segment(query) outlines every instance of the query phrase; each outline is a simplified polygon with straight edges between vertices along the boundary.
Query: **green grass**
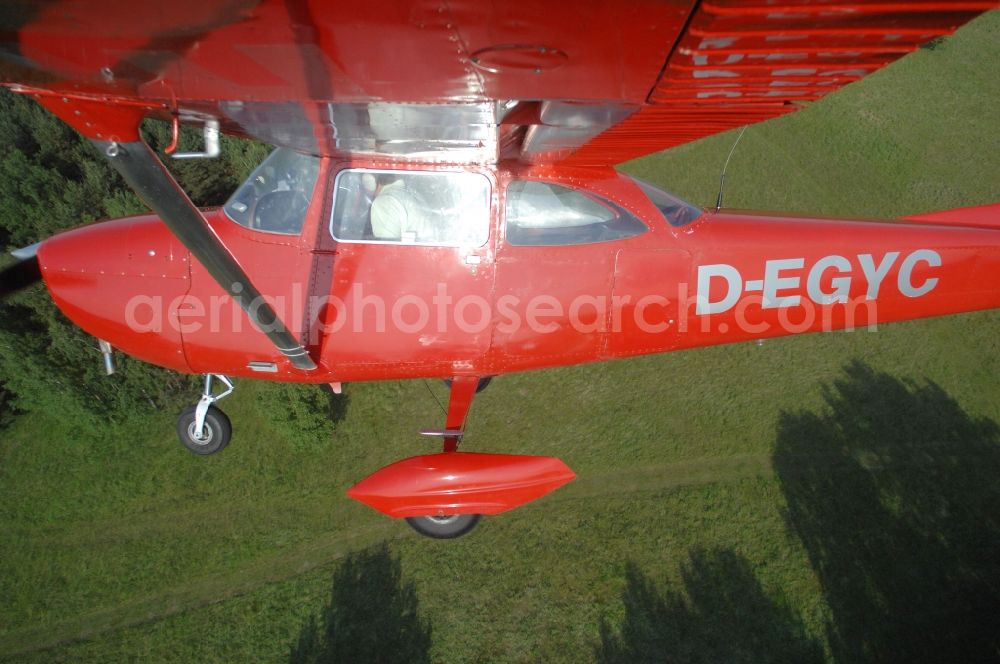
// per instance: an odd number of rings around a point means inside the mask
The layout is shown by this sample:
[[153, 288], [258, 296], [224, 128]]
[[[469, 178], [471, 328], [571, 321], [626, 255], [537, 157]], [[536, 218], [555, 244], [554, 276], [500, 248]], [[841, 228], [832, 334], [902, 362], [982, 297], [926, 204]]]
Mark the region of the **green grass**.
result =
[[[95, 440], [36, 415], [0, 432], [0, 653], [16, 661], [281, 661], [304, 633], [302, 654], [361, 646], [366, 626], [377, 625], [383, 661], [625, 661], [674, 659], [712, 661], [984, 659], [997, 656], [1000, 523], [1000, 434], [1000, 313], [988, 312], [845, 333], [817, 335], [502, 377], [476, 400], [465, 449], [558, 455], [579, 473], [577, 481], [532, 505], [485, 522], [466, 539], [434, 543], [346, 498], [343, 491], [359, 478], [401, 457], [432, 449], [415, 431], [440, 424], [439, 408], [421, 381], [348, 385], [346, 413], [328, 442], [303, 444], [263, 416], [248, 380], [223, 404], [235, 423], [235, 442], [217, 458], [184, 454], [173, 436], [174, 413], [163, 413]], [[1000, 200], [1000, 151], [995, 110], [1000, 107], [1000, 12], [974, 22], [934, 51], [922, 51], [800, 113], [749, 129], [729, 168], [726, 205], [864, 216], [890, 216]], [[702, 204], [713, 203], [719, 170], [734, 132], [631, 163], [624, 168]], [[400, 646], [390, 635], [419, 633], [428, 625], [431, 638]]]

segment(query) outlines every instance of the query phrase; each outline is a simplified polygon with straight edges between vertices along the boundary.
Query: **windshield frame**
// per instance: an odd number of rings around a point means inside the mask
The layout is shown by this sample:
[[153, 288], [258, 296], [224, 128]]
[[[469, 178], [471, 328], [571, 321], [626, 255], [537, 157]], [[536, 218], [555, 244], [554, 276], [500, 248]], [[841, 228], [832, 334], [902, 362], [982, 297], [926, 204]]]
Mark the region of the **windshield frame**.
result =
[[[657, 210], [669, 227], [674, 228], [686, 228], [704, 216], [705, 212], [704, 208], [690, 203], [676, 195], [637, 177], [622, 173], [634, 183], [646, 198]], [[653, 195], [664, 197], [672, 203], [674, 207], [684, 211], [679, 215], [668, 214], [654, 198]]]

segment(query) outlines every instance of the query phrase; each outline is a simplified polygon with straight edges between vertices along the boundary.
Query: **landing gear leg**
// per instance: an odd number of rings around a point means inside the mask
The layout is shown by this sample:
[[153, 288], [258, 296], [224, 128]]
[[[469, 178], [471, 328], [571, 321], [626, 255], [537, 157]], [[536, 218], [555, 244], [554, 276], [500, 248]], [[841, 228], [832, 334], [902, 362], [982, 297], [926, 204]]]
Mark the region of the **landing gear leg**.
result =
[[[463, 376], [454, 378], [447, 382], [450, 388], [449, 404], [444, 430], [426, 430], [419, 432], [423, 435], [444, 438], [443, 453], [456, 452], [464, 434], [464, 426], [472, 402], [476, 394], [489, 383], [489, 378], [485, 379], [485, 384], [477, 377]], [[408, 524], [421, 535], [437, 539], [448, 539], [460, 537], [472, 531], [481, 519], [481, 514], [438, 514], [406, 518]]]
[[[232, 428], [229, 418], [213, 404], [234, 392], [233, 382], [226, 376], [214, 374], [206, 374], [202, 397], [197, 404], [186, 409], [180, 414], [177, 424], [177, 434], [182, 444], [191, 452], [201, 455], [210, 455], [221, 451], [228, 443], [231, 437]], [[217, 379], [225, 386], [222, 392], [213, 394], [213, 379]]]
[[[487, 376], [479, 378], [476, 390], [476, 394], [483, 392], [490, 384], [495, 376]], [[450, 378], [442, 379], [443, 384], [450, 389], [454, 380]]]

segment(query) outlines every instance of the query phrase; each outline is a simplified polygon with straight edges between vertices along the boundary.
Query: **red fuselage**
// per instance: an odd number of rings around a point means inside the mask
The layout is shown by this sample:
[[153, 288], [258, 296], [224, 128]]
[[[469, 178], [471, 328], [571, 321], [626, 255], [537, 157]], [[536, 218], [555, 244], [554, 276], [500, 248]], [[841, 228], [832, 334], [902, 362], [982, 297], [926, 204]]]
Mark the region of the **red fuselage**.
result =
[[[324, 159], [299, 235], [280, 235], [237, 225], [219, 209], [206, 212], [209, 223], [296, 337], [301, 339], [320, 369], [307, 374], [292, 367], [157, 218], [145, 216], [94, 224], [46, 240], [38, 254], [45, 281], [60, 309], [86, 331], [141, 359], [179, 371], [307, 382], [355, 381], [420, 377], [483, 376], [763, 338], [1000, 307], [1000, 231], [996, 206], [922, 221], [855, 221], [725, 211], [694, 214], [690, 223], [674, 226], [633, 180], [612, 170], [512, 166], [468, 168], [489, 180], [489, 234], [479, 247], [336, 240], [329, 230], [338, 172], [359, 167], [417, 169], [413, 166], [348, 163]], [[585, 243], [511, 244], [507, 224], [508, 186], [519, 181], [545, 182], [584, 192], [633, 215], [646, 227], [622, 239], [589, 238]], [[447, 166], [421, 166], [419, 170], [449, 172]]]

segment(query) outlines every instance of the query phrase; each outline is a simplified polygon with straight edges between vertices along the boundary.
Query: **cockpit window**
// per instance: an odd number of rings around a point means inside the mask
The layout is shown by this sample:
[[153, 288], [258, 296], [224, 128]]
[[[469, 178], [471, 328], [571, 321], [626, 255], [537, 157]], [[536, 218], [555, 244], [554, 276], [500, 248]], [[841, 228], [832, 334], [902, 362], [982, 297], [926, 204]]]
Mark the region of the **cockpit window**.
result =
[[592, 193], [575, 190], [560, 185], [536, 181], [515, 181], [508, 186], [506, 198], [506, 238], [511, 245], [569, 245], [618, 240], [638, 235], [647, 231], [647, 226], [623, 208]]
[[680, 199], [652, 185], [637, 178], [631, 178], [658, 209], [670, 225], [676, 227], [684, 226], [694, 221], [703, 214], [703, 210]]
[[477, 247], [485, 244], [489, 236], [489, 216], [490, 182], [484, 175], [468, 172], [376, 171], [351, 169], [343, 171], [337, 176], [330, 232], [336, 240], [347, 242], [389, 243], [442, 246]]
[[319, 171], [319, 158], [308, 155], [304, 155], [285, 148], [277, 148], [252, 173], [247, 180], [230, 198], [223, 208], [226, 215], [236, 223], [251, 229], [280, 234], [298, 235], [301, 231]]

